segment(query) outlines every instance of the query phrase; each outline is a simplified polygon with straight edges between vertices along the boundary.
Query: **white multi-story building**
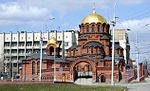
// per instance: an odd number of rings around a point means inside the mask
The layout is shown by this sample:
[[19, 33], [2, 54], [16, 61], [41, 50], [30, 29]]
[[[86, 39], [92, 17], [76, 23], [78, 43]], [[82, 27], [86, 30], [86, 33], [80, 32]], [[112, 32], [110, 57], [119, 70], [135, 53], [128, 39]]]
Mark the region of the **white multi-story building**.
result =
[[[130, 58], [130, 46], [128, 38], [128, 34], [127, 34], [125, 29], [115, 29], [115, 44], [119, 44], [123, 49], [124, 54], [123, 52], [124, 55], [124, 59], [126, 64], [129, 64]], [[112, 34], [112, 29], [111, 31], [111, 36]]]
[[[53, 37], [52, 36], [56, 38], [61, 45], [60, 45], [62, 49], [62, 41], [64, 38], [64, 50], [72, 46], [72, 45], [77, 43], [78, 37], [78, 32], [73, 31], [73, 30], [62, 32], [57, 32], [53, 30], [50, 32], [48, 31], [43, 33], [39, 32], [25, 32], [25, 31], [14, 33], [1, 33], [0, 36], [0, 64], [1, 72], [5, 73], [9, 73], [7, 74], [11, 75], [13, 71], [13, 75], [18, 73], [19, 71], [19, 67], [21, 67], [21, 60], [28, 57], [29, 56], [34, 53], [40, 53], [40, 43], [41, 35], [43, 35], [43, 53], [46, 53], [46, 45], [49, 39]], [[64, 55], [65, 55], [65, 51], [64, 51]], [[62, 55], [62, 52], [61, 53]]]

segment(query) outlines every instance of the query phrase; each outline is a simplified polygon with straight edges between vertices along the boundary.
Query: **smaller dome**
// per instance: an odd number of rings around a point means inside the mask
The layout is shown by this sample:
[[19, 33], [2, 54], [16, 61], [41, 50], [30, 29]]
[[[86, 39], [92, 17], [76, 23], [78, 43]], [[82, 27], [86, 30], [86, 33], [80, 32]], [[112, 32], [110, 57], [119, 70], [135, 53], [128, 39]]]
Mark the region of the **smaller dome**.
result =
[[58, 42], [56, 39], [57, 38], [52, 37], [48, 42], [47, 46], [49, 44], [53, 44], [57, 46], [58, 46], [59, 43]]

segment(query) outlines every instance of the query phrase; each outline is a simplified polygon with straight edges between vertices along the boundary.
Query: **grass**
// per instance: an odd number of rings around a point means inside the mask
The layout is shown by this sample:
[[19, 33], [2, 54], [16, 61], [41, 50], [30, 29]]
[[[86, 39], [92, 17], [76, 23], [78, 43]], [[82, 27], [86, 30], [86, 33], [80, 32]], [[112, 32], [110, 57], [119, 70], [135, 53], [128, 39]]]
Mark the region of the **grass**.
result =
[[35, 85], [0, 85], [0, 91], [125, 91], [123, 90], [127, 88], [126, 87], [112, 86], [84, 86], [80, 85], [68, 84], [69, 85], [63, 84], [45, 84], [37, 85], [33, 84]]

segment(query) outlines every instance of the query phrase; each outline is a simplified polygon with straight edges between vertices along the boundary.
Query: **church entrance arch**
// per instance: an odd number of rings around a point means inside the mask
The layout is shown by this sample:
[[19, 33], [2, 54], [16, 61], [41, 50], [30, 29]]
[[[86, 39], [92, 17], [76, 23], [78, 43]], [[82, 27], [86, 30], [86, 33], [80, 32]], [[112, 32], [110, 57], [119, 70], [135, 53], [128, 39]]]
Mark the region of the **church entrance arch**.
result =
[[72, 63], [71, 67], [70, 71], [71, 70], [72, 73], [73, 71], [73, 75], [72, 76], [74, 81], [79, 78], [92, 78], [93, 81], [97, 80], [96, 79], [96, 63], [94, 61], [90, 60], [87, 58], [82, 58], [78, 59]]
[[87, 62], [83, 62], [85, 61], [77, 63], [74, 67], [75, 77], [75, 79], [80, 78], [92, 78], [92, 66]]

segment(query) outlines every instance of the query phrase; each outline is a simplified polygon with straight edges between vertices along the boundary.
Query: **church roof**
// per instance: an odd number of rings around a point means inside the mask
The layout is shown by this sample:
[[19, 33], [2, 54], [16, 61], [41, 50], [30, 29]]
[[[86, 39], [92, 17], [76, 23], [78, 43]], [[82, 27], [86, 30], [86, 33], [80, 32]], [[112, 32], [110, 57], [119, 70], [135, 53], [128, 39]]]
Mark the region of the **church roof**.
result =
[[74, 44], [76, 45], [72, 45], [69, 49], [66, 50], [71, 50], [75, 49], [78, 50], [78, 46], [80, 45]]
[[98, 62], [95, 58], [86, 56], [82, 56], [84, 57], [81, 57], [70, 59], [69, 58], [65, 60], [70, 61], [74, 61], [81, 58], [86, 58], [93, 61], [97, 63]]
[[111, 39], [107, 36], [103, 36], [99, 39]]
[[[29, 57], [25, 59], [22, 60], [29, 60], [36, 59], [40, 59], [40, 53], [35, 53], [37, 54], [33, 54]], [[54, 60], [54, 56], [49, 56], [45, 54], [43, 54], [42, 57], [43, 57], [42, 60]], [[61, 58], [55, 58], [55, 61], [58, 62], [67, 62]]]
[[[115, 44], [114, 48], [117, 49], [123, 49], [120, 45], [116, 44]], [[111, 48], [112, 48], [112, 47], [111, 46]]]
[[91, 41], [87, 43], [82, 47], [102, 47], [102, 44], [96, 41]]

